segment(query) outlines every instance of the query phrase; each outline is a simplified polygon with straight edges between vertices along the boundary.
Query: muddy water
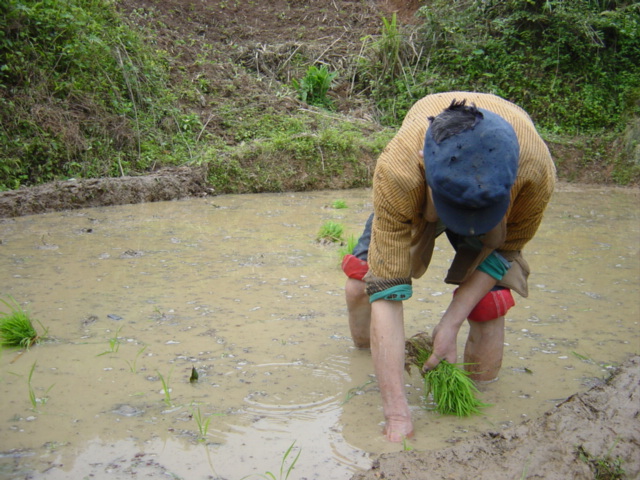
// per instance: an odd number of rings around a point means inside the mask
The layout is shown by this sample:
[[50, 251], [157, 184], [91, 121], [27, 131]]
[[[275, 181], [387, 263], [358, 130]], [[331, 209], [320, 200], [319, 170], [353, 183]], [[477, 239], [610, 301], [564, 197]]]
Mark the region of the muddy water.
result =
[[[314, 240], [323, 222], [331, 220], [344, 224], [348, 235], [358, 235], [371, 207], [369, 190], [293, 194], [233, 196], [56, 213], [0, 221], [0, 294], [13, 296], [48, 329], [47, 339], [26, 352], [4, 350], [0, 359], [0, 478], [134, 478], [148, 475], [190, 479], [259, 477], [269, 471], [283, 479], [296, 456], [301, 454], [289, 479], [345, 479], [371, 464], [372, 454], [405, 448], [426, 449], [445, 447], [451, 439], [504, 428], [539, 415], [573, 393], [585, 390], [607, 374], [609, 367], [640, 351], [639, 327], [640, 228], [637, 192], [591, 188], [558, 191], [536, 239], [527, 248], [532, 271], [531, 295], [508, 314], [504, 367], [499, 382], [483, 387], [481, 399], [491, 405], [477, 418], [448, 418], [422, 408], [423, 388], [416, 374], [406, 377], [417, 437], [404, 446], [387, 444], [380, 435], [381, 409], [369, 353], [351, 348], [337, 247], [320, 245]], [[452, 288], [441, 283], [452, 251], [442, 238], [429, 275], [415, 283], [413, 298], [406, 303], [406, 335], [432, 328], [448, 303]], [[337, 199], [346, 200], [347, 209], [330, 208]], [[193, 367], [199, 373], [197, 382], [189, 382]]]

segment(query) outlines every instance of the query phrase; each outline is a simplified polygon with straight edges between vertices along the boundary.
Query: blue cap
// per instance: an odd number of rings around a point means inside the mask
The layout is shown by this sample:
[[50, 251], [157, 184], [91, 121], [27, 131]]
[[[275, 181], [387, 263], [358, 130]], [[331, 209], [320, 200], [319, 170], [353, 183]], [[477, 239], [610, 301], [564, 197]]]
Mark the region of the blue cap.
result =
[[500, 116], [487, 110], [478, 108], [482, 115], [474, 126], [437, 143], [431, 133], [431, 127], [427, 130], [423, 149], [427, 184], [431, 187], [433, 199], [438, 216], [449, 229], [461, 235], [480, 235], [486, 233], [498, 225], [508, 210], [510, 199], [510, 191], [517, 175], [519, 155], [519, 143], [513, 127]]

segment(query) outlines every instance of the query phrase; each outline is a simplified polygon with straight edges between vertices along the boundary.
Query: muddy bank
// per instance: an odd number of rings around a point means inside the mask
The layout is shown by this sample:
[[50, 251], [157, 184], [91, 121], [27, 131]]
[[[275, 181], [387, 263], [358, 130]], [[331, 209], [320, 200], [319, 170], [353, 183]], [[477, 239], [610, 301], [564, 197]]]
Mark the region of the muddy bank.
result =
[[640, 356], [634, 356], [606, 381], [584, 393], [571, 396], [541, 417], [504, 431], [489, 431], [475, 438], [463, 441], [449, 448], [437, 451], [388, 453], [380, 456], [368, 472], [354, 475], [351, 480], [398, 479], [411, 478], [415, 480], [471, 478], [493, 480], [524, 478], [541, 478], [546, 480], [636, 478], [640, 476], [640, 372]]
[[179, 167], [165, 169], [142, 176], [127, 176], [116, 178], [102, 178], [59, 181], [28, 188], [23, 188], [16, 190], [0, 192], [0, 218], [13, 217], [82, 208], [131, 204], [174, 200], [182, 198], [203, 196], [214, 193], [206, 180], [206, 169], [202, 168]]

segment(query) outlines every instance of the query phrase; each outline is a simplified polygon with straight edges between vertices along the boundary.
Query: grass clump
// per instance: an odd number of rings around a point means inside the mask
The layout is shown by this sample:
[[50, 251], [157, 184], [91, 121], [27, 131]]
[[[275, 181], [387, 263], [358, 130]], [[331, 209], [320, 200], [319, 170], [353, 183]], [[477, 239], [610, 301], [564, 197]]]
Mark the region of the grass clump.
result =
[[615, 447], [615, 443], [608, 452], [604, 456], [598, 457], [591, 454], [581, 445], [577, 447], [577, 452], [581, 460], [587, 464], [588, 464], [596, 480], [616, 480], [626, 478], [626, 472], [622, 466], [623, 460], [619, 457], [612, 458], [611, 454], [611, 450]]
[[30, 316], [13, 298], [9, 297], [9, 300], [0, 299], [0, 301], [9, 310], [5, 312], [0, 310], [0, 345], [4, 347], [13, 347], [28, 348], [34, 344], [40, 338], [34, 326]]
[[326, 221], [321, 227], [319, 232], [317, 236], [318, 241], [322, 243], [335, 243], [342, 242], [342, 238], [344, 231], [344, 226], [338, 222], [330, 221]]
[[418, 368], [424, 380], [425, 386], [425, 401], [430, 392], [436, 405], [435, 410], [442, 414], [449, 415], [454, 415], [462, 417], [480, 413], [481, 408], [489, 405], [483, 403], [476, 397], [478, 390], [474, 383], [469, 377], [470, 373], [444, 360], [439, 363], [437, 367], [422, 374], [422, 368], [424, 364], [431, 355], [433, 349], [432, 338], [427, 333], [418, 333], [406, 341], [406, 349], [407, 353], [405, 367], [408, 372], [412, 364]]

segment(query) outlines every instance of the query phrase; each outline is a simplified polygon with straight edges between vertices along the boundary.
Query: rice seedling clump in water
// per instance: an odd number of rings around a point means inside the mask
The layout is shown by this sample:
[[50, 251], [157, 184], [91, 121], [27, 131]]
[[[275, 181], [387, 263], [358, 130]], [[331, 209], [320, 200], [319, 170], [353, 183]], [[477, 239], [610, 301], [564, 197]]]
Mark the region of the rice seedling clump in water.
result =
[[38, 340], [38, 335], [27, 312], [24, 311], [12, 297], [9, 301], [0, 299], [0, 302], [8, 308], [9, 312], [0, 311], [0, 345], [4, 347], [15, 347], [28, 348]]
[[479, 392], [474, 382], [469, 376], [469, 372], [463, 370], [456, 364], [452, 364], [443, 359], [436, 368], [426, 372], [422, 372], [422, 368], [427, 359], [431, 356], [433, 345], [431, 337], [426, 333], [421, 332], [408, 339], [405, 344], [406, 352], [405, 368], [409, 374], [411, 365], [415, 365], [423, 376], [425, 387], [425, 401], [431, 392], [435, 405], [435, 410], [442, 414], [464, 416], [480, 413], [480, 409], [488, 405], [481, 402], [476, 396]]

